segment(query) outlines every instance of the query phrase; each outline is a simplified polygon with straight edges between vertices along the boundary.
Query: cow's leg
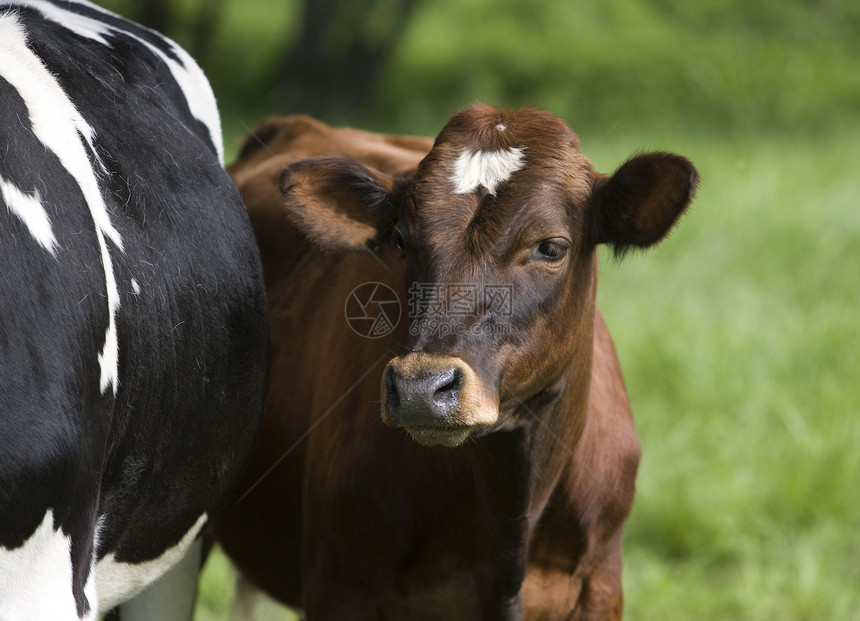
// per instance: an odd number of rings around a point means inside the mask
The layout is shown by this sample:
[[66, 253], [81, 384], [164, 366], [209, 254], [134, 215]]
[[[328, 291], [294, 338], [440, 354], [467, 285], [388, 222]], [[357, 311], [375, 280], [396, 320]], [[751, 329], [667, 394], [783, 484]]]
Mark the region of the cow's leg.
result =
[[580, 594], [575, 608], [569, 618], [572, 621], [620, 621], [623, 613], [623, 597], [621, 577], [622, 569], [622, 560], [620, 539], [612, 545], [599, 565], [587, 576], [582, 580]]
[[246, 578], [240, 574], [236, 578], [236, 589], [234, 599], [231, 608], [230, 619], [236, 621], [248, 621], [254, 619], [257, 606], [261, 596], [260, 591]]
[[552, 570], [535, 566], [530, 567], [523, 586], [524, 616], [525, 621], [546, 621], [562, 619], [569, 621], [620, 621], [623, 609], [621, 535], [620, 533], [599, 551], [600, 557], [596, 552], [586, 556], [586, 561], [573, 572], [556, 569]]
[[184, 557], [157, 580], [132, 599], [121, 606], [119, 617], [121, 621], [148, 621], [156, 619], [160, 621], [189, 621], [192, 617], [196, 596], [197, 582], [199, 573], [202, 545], [202, 539], [198, 538], [193, 541]]

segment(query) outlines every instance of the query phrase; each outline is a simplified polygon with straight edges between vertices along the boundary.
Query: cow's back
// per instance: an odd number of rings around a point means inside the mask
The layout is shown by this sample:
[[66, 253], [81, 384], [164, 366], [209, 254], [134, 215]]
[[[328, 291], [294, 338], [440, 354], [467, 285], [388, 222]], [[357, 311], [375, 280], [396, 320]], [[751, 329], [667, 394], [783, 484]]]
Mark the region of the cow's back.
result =
[[45, 607], [61, 619], [71, 604], [86, 619], [129, 596], [163, 571], [218, 508], [252, 442], [259, 416], [265, 377], [266, 320], [258, 254], [239, 198], [220, 164], [220, 128], [213, 96], [198, 66], [171, 42], [89, 5], [28, 2], [14, 9], [0, 3], [0, 127], [2, 196], [0, 250], [5, 268], [0, 276], [0, 424], [5, 447], [0, 460], [0, 570], [5, 579], [24, 559], [38, 559], [45, 549], [70, 550], [67, 559], [74, 601], [56, 593], [54, 603], [24, 581], [10, 596], [0, 583], [0, 601]]
[[[227, 167], [245, 202], [262, 255], [268, 295], [271, 332], [271, 383], [267, 398], [266, 415], [255, 452], [235, 493], [216, 524], [219, 541], [240, 569], [257, 584], [283, 601], [301, 606], [302, 508], [309, 494], [303, 488], [309, 448], [316, 436], [325, 446], [322, 451], [310, 450], [314, 463], [350, 463], [349, 446], [363, 446], [342, 424], [344, 412], [366, 410], [366, 404], [377, 399], [379, 373], [398, 342], [402, 342], [406, 310], [397, 329], [381, 338], [368, 339], [349, 327], [343, 308], [352, 290], [367, 282], [378, 282], [395, 290], [402, 288], [403, 274], [396, 260], [381, 262], [370, 253], [348, 256], [320, 253], [287, 218], [282, 208], [279, 178], [285, 166], [298, 159], [340, 152], [371, 163], [380, 170], [401, 175], [412, 173], [433, 143], [430, 139], [380, 135], [346, 128], [332, 128], [307, 116], [270, 118], [255, 129], [242, 148], [238, 161]], [[368, 419], [362, 415], [354, 418], [358, 428]], [[319, 489], [309, 495], [319, 498]]]

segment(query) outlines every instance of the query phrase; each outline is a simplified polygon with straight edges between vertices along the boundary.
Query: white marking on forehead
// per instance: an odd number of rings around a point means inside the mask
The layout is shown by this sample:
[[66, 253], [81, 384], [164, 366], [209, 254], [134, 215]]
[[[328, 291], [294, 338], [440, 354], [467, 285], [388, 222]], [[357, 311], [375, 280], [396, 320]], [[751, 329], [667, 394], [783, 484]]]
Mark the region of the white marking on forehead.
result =
[[112, 224], [98, 182], [82, 139], [86, 142], [91, 153], [96, 154], [93, 144], [95, 132], [79, 113], [62, 89], [56, 78], [27, 46], [25, 32], [14, 15], [0, 16], [0, 73], [18, 92], [28, 109], [28, 114], [34, 134], [55, 155], [66, 170], [76, 181], [88, 206], [93, 221], [104, 270], [109, 314], [109, 324], [106, 331], [104, 348], [98, 357], [101, 368], [100, 388], [103, 393], [111, 386], [115, 395], [118, 384], [118, 341], [116, 331], [116, 314], [121, 304], [106, 237], [122, 252], [123, 244], [121, 237]]
[[[71, 539], [63, 533], [62, 529], [54, 529], [53, 511], [48, 508], [41, 523], [21, 546], [12, 550], [0, 546], [0, 619], [78, 619], [76, 604], [72, 590]], [[91, 593], [86, 593], [90, 604], [90, 609], [83, 619], [95, 619], [98, 606]]]
[[490, 150], [474, 152], [468, 149], [464, 150], [454, 164], [454, 172], [450, 179], [455, 185], [455, 193], [460, 194], [467, 194], [473, 192], [482, 186], [493, 196], [499, 185], [509, 180], [511, 175], [522, 168], [524, 164], [524, 147], [502, 150]]
[[[161, 37], [171, 48], [181, 63], [168, 56], [160, 49], [129, 31], [121, 31], [146, 47], [167, 66], [184, 95], [192, 115], [206, 125], [220, 161], [223, 165], [223, 141], [219, 115], [216, 102], [209, 83], [199, 66], [187, 52], [170, 40], [153, 31], [154, 35]], [[110, 45], [105, 37], [111, 35], [116, 29], [90, 17], [80, 15], [42, 0], [17, 0], [14, 4], [37, 9], [46, 18], [81, 36], [95, 41], [103, 45]], [[77, 4], [83, 5], [107, 15], [119, 17], [89, 2], [77, 0]]]
[[139, 295], [141, 290], [141, 289], [136, 279], [132, 278], [131, 281], [132, 290], [135, 295]]
[[34, 239], [50, 253], [55, 256], [57, 243], [46, 211], [42, 203], [38, 191], [31, 195], [24, 192], [11, 182], [0, 176], [0, 193], [9, 210], [19, 218], [29, 230]]

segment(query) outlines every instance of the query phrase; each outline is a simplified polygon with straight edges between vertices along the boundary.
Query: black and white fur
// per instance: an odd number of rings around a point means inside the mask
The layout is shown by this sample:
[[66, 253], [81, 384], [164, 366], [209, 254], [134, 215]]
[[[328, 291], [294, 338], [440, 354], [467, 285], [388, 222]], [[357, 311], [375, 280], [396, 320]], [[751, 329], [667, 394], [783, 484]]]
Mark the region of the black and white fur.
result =
[[220, 122], [212, 92], [198, 65], [172, 41], [81, 0], [0, 1], [0, 458], [0, 620], [95, 620], [98, 615], [135, 595], [179, 561], [223, 500], [251, 446], [261, 416], [265, 385], [267, 330], [260, 260], [242, 203], [222, 167]]

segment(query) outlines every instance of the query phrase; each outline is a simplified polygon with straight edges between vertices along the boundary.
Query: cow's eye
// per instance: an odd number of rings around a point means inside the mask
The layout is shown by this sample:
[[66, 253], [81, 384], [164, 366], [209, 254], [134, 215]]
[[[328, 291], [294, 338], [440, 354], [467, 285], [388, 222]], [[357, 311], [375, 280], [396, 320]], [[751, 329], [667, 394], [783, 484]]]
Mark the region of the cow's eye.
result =
[[394, 241], [396, 247], [402, 250], [405, 250], [405, 244], [404, 240], [402, 236], [398, 234], [395, 238]]
[[561, 239], [546, 239], [538, 243], [533, 249], [532, 254], [533, 259], [548, 263], [558, 263], [565, 257], [569, 247], [566, 241]]

